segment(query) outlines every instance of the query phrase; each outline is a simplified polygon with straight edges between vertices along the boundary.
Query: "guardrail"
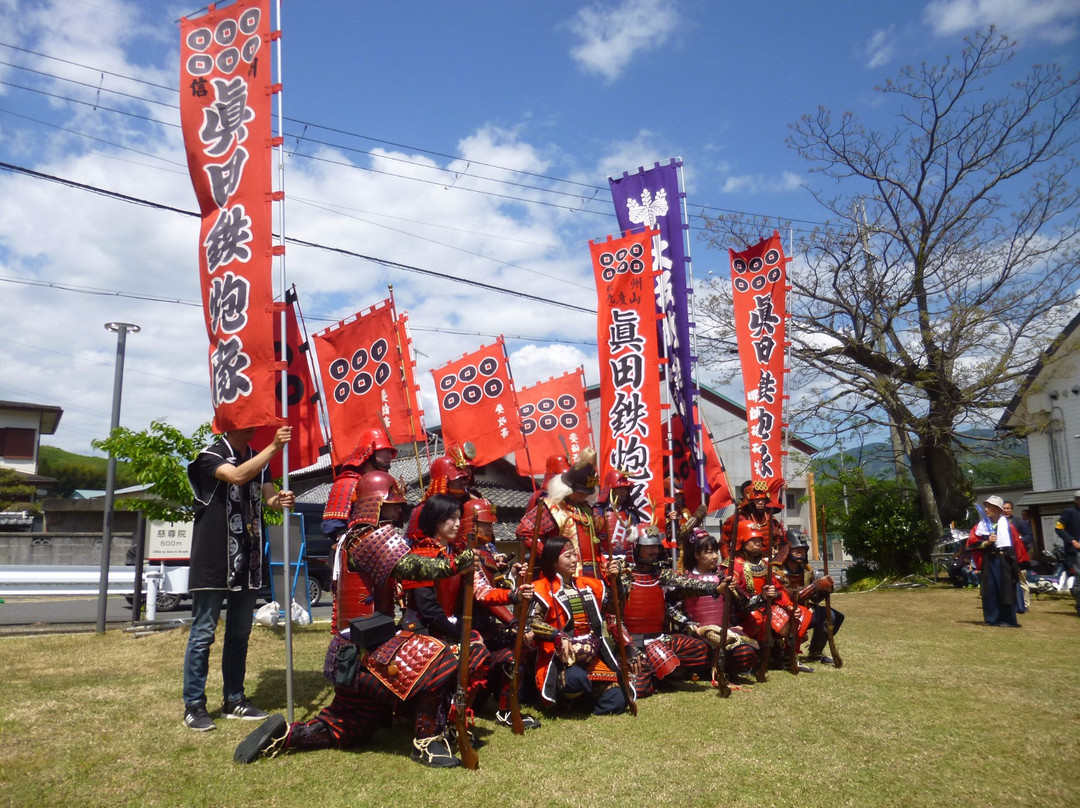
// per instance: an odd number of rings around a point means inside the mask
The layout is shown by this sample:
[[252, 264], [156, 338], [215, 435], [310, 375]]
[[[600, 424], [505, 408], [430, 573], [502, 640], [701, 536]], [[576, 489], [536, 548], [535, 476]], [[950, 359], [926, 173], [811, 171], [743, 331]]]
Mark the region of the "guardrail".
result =
[[[95, 566], [41, 565], [0, 565], [0, 596], [81, 595], [95, 595], [99, 593], [101, 569]], [[134, 594], [135, 568], [131, 566], [109, 566], [108, 595], [130, 595]]]

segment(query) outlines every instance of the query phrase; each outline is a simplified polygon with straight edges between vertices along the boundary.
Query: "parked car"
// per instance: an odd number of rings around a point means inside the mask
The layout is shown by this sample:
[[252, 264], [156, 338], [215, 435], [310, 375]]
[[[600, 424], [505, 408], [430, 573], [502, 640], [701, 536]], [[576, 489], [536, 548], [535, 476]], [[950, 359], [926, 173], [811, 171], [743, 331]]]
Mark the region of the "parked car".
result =
[[310, 602], [313, 607], [320, 603], [324, 593], [331, 593], [333, 587], [332, 576], [333, 560], [330, 555], [331, 551], [331, 541], [322, 532], [321, 527], [324, 505], [319, 503], [296, 503], [295, 512], [303, 516], [305, 543], [305, 558], [307, 562], [309, 595]]

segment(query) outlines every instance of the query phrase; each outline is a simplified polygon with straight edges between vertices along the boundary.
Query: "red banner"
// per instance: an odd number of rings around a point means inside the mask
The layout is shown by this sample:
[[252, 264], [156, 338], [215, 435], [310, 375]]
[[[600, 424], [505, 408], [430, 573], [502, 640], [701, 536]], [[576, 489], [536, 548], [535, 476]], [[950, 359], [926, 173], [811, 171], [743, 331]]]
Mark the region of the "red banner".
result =
[[388, 299], [358, 314], [312, 336], [321, 369], [322, 388], [325, 392], [331, 435], [332, 460], [335, 466], [347, 459], [363, 430], [383, 425], [393, 443], [410, 440], [409, 424], [411, 409], [405, 385], [402, 381], [402, 360], [399, 348], [396, 318], [392, 302]]
[[408, 328], [408, 313], [401, 313], [395, 321], [395, 335], [401, 362], [403, 388], [407, 409], [404, 414], [394, 418], [391, 423], [392, 431], [388, 432], [391, 442], [399, 444], [417, 441], [424, 443], [427, 437], [424, 422], [424, 415], [421, 403], [419, 386], [416, 379], [416, 364], [412, 349], [412, 343]]
[[661, 415], [660, 386], [660, 356], [654, 288], [656, 273], [652, 240], [659, 232], [654, 229], [603, 242], [589, 242], [598, 293], [598, 354], [600, 373], [601, 430], [599, 459], [601, 479], [612, 467], [624, 471], [632, 481], [633, 496], [640, 511], [647, 516], [656, 513], [659, 527], [663, 528], [663, 504], [668, 499], [663, 487], [664, 442]]
[[478, 451], [472, 465], [481, 466], [524, 448], [524, 443], [516, 399], [502, 336], [494, 344], [482, 347], [473, 352], [433, 370], [441, 417], [444, 442], [448, 445], [471, 441]]
[[585, 399], [585, 384], [584, 369], [579, 369], [518, 390], [517, 397], [520, 419], [528, 450], [515, 453], [518, 473], [524, 476], [541, 475], [545, 473], [546, 460], [550, 455], [566, 455], [561, 438], [565, 441], [571, 460], [576, 457], [581, 449], [592, 445], [588, 408]]
[[276, 356], [273, 351], [271, 96], [270, 16], [267, 0], [244, 0], [193, 19], [181, 18], [180, 88], [181, 123], [190, 173], [202, 216], [200, 235], [200, 283], [207, 326], [212, 399], [216, 423], [225, 430], [275, 423]]
[[751, 476], [753, 480], [765, 480], [771, 484], [782, 476], [782, 442], [786, 331], [786, 263], [779, 234], [775, 231], [771, 237], [740, 253], [729, 249], [733, 282], [735, 327], [743, 375], [750, 443]]
[[[700, 416], [699, 410], [695, 406], [694, 415], [695, 422], [700, 422], [702, 431], [701, 444], [704, 453], [706, 489], [708, 493], [707, 509], [710, 514], [720, 510], [732, 503], [724, 465], [717, 453], [707, 426]], [[672, 446], [675, 476], [682, 486], [685, 506], [693, 512], [702, 501], [702, 493], [698, 480], [698, 474], [690, 460], [690, 450], [685, 439], [682, 419], [675, 417], [668, 422], [673, 426]]]
[[[310, 359], [307, 344], [300, 331], [296, 311], [295, 296], [290, 292], [290, 301], [285, 309], [286, 319], [286, 354], [287, 366], [288, 424], [293, 428], [292, 437], [288, 447], [290, 469], [303, 469], [316, 463], [326, 442], [322, 431], [317, 400], [317, 389], [312, 376]], [[272, 425], [259, 428], [251, 443], [259, 450], [273, 441], [277, 427]], [[281, 478], [283, 471], [283, 453], [278, 453], [271, 459], [270, 466], [272, 476]], [[275, 353], [280, 356], [280, 316], [274, 317]], [[280, 402], [281, 389], [280, 382], [275, 388], [276, 400]]]

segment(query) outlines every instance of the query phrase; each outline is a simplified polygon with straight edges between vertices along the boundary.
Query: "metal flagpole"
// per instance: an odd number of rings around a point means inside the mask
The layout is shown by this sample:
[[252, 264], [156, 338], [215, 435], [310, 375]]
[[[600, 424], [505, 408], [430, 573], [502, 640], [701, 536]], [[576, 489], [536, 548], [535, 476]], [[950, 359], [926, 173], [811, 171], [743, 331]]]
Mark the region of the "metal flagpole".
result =
[[[277, 106], [277, 137], [278, 198], [277, 215], [279, 287], [282, 302], [287, 288], [285, 256], [285, 207], [284, 200], [285, 178], [283, 154], [283, 93], [280, 88], [282, 76], [282, 44], [279, 36], [273, 39], [275, 43], [274, 58], [276, 65], [276, 76], [279, 88], [276, 94]], [[286, 594], [285, 615], [285, 669], [287, 721], [292, 723], [294, 719], [292, 642], [292, 610], [290, 520], [290, 508], [285, 506], [282, 510], [283, 516], [283, 549], [284, 589]], [[281, 417], [287, 423], [288, 416], [287, 315], [284, 305], [280, 313], [280, 359], [284, 366], [281, 373], [280, 386]], [[282, 490], [289, 491], [289, 446], [287, 442], [282, 451], [283, 478]], [[281, 0], [275, 0], [275, 31], [281, 32]]]
[[[660, 352], [660, 361], [665, 371], [665, 376], [661, 385], [662, 407], [667, 409], [669, 415], [668, 428], [668, 497], [674, 501], [674, 472], [673, 431], [671, 421], [673, 411], [670, 386], [672, 358], [669, 356], [666, 335], [667, 328], [662, 326], [659, 342]], [[654, 267], [661, 284], [661, 299], [665, 304], [661, 311], [660, 323], [665, 323], [667, 316], [666, 306], [667, 294], [667, 280], [663, 272], [660, 233], [658, 227], [656, 233], [652, 238], [652, 250], [657, 262]], [[669, 526], [669, 535], [674, 546], [671, 560], [673, 568], [677, 568], [679, 555], [677, 519], [672, 518]], [[659, 520], [655, 512], [656, 505], [653, 505], [654, 517], [657, 525]]]
[[[688, 328], [691, 341], [692, 378], [692, 410], [690, 414], [691, 427], [690, 431], [691, 441], [690, 447], [694, 453], [693, 459], [697, 468], [698, 481], [703, 503], [707, 504], [705, 477], [704, 431], [701, 426], [704, 416], [700, 412], [700, 390], [698, 380], [698, 348], [696, 328], [696, 290], [694, 286], [692, 264], [690, 259], [688, 210], [686, 206], [685, 195], [680, 195], [680, 207], [684, 225], [683, 232], [688, 288], [689, 315]], [[680, 160], [677, 170], [678, 184], [681, 192], [685, 187], [683, 180], [683, 165]], [[694, 410], [699, 410], [696, 418]], [[702, 528], [705, 521], [703, 517]]]

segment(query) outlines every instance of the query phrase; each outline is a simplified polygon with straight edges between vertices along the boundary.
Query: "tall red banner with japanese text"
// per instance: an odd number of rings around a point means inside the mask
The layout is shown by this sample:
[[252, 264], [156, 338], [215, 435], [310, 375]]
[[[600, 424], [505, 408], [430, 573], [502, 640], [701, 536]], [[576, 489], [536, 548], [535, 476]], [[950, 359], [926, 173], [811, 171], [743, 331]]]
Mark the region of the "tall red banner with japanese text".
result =
[[311, 336], [318, 356], [331, 433], [331, 455], [335, 467], [347, 459], [363, 430], [384, 425], [392, 443], [404, 443], [412, 439], [409, 423], [416, 418], [403, 374], [404, 363], [399, 348], [397, 319], [392, 301], [388, 299]]
[[786, 263], [779, 234], [775, 230], [772, 236], [742, 252], [729, 251], [732, 275], [735, 327], [744, 384], [749, 432], [751, 475], [753, 480], [764, 480], [772, 484], [782, 478], [782, 444], [786, 330]]
[[441, 416], [444, 442], [449, 445], [471, 441], [478, 450], [472, 464], [481, 466], [524, 448], [524, 443], [516, 398], [502, 336], [497, 341], [431, 371], [434, 377]]
[[[290, 467], [299, 470], [315, 464], [326, 444], [320, 420], [316, 386], [312, 374], [308, 345], [299, 328], [295, 290], [287, 293], [285, 353], [287, 366], [288, 425], [292, 427], [292, 437], [288, 446]], [[258, 450], [270, 444], [278, 427], [271, 425], [258, 428], [251, 444]], [[283, 473], [283, 453], [277, 453], [271, 460], [269, 465], [273, 478], [281, 477]], [[280, 355], [280, 317], [274, 317], [275, 355]], [[275, 391], [278, 401], [281, 396], [281, 385], [275, 385]]]
[[276, 422], [275, 395], [277, 360], [273, 350], [272, 215], [272, 161], [270, 19], [268, 0], [241, 0], [222, 9], [213, 9], [201, 17], [181, 19], [180, 90], [181, 123], [190, 173], [201, 213], [199, 262], [201, 291], [208, 335], [212, 401], [217, 427], [226, 430]]
[[528, 451], [517, 452], [515, 456], [518, 473], [524, 476], [544, 475], [547, 456], [565, 455], [568, 448], [571, 461], [582, 448], [592, 446], [591, 432], [585, 395], [584, 369], [579, 368], [574, 371], [517, 390], [517, 398], [522, 428]]
[[656, 273], [652, 240], [659, 232], [651, 229], [602, 242], [589, 242], [598, 293], [598, 355], [600, 371], [601, 426], [599, 460], [601, 477], [612, 468], [623, 470], [631, 480], [634, 499], [641, 513], [648, 516], [656, 514], [658, 527], [663, 528], [666, 493], [663, 489], [664, 442], [661, 413], [660, 378], [660, 355], [654, 287]]

